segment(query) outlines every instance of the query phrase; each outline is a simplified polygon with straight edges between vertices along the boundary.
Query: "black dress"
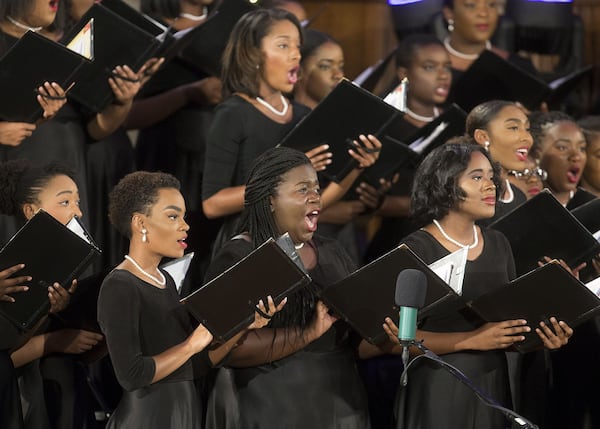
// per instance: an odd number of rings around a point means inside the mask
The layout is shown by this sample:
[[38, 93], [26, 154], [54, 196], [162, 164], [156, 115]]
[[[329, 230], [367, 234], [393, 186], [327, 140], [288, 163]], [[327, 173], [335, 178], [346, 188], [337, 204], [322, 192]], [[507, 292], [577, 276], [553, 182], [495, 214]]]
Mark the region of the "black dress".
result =
[[193, 382], [193, 370], [191, 359], [164, 379], [152, 384], [155, 373], [155, 363], [152, 357], [184, 341], [191, 334], [192, 326], [188, 313], [180, 303], [173, 280], [167, 273], [163, 272], [167, 280], [166, 288], [161, 289], [147, 283], [125, 270], [115, 270], [108, 275], [103, 283], [98, 302], [98, 320], [106, 339], [109, 352], [119, 382], [125, 390], [121, 401], [109, 420], [107, 428], [201, 428], [202, 409]]
[[[292, 120], [284, 125], [270, 119], [242, 97], [235, 95], [228, 98], [215, 109], [215, 115], [208, 134], [202, 185], [202, 199], [205, 200], [225, 188], [244, 185], [248, 177], [250, 168], [255, 158], [267, 150], [276, 146], [285, 135], [311, 110], [307, 107], [292, 101], [293, 113]], [[238, 233], [236, 226], [239, 213], [226, 218], [215, 243], [214, 254], [222, 244]]]
[[[286, 428], [325, 428], [364, 429], [369, 427], [366, 398], [356, 367], [354, 351], [358, 340], [344, 322], [337, 322], [324, 335], [301, 350], [285, 358], [255, 367], [231, 369], [229, 381], [233, 381], [234, 386], [218, 383], [213, 393], [218, 403], [207, 410], [207, 428], [279, 429]], [[314, 282], [310, 286], [290, 296], [285, 308], [273, 318], [269, 327], [273, 328], [306, 325], [312, 320], [318, 289], [349, 275], [353, 265], [339, 244], [329, 239], [316, 237], [312, 243], [317, 253], [318, 261], [316, 267], [309, 273]], [[214, 276], [250, 252], [253, 246], [245, 240], [237, 239], [226, 243], [210, 268], [209, 275]], [[223, 414], [215, 415], [215, 410], [221, 410]], [[301, 323], [289, 324], [294, 320]]]
[[[438, 429], [442, 428], [479, 429], [503, 429], [511, 426], [501, 413], [484, 405], [472, 391], [436, 364], [425, 359], [420, 359], [412, 365], [408, 375], [408, 386], [399, 390], [397, 406], [397, 429]], [[476, 259], [467, 263], [463, 285], [463, 298], [468, 301], [508, 282], [515, 274], [514, 263], [509, 243], [500, 232], [482, 229], [484, 245], [481, 255]], [[463, 371], [473, 383], [504, 406], [511, 407], [511, 400], [505, 351], [494, 350], [490, 351], [468, 351], [442, 355], [443, 359]], [[467, 332], [478, 327], [460, 313], [461, 303], [448, 303], [422, 322], [419, 329], [436, 332]], [[429, 264], [450, 253], [433, 236], [420, 229], [408, 236], [404, 241], [425, 263]]]

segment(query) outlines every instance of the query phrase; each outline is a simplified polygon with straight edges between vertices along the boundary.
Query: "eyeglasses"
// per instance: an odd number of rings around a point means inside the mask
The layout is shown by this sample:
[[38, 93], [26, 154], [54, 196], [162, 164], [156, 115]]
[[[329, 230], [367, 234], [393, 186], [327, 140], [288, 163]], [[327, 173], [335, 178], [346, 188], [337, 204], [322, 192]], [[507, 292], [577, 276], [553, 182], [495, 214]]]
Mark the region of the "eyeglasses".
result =
[[548, 175], [547, 171], [546, 171], [541, 168], [529, 169], [525, 169], [520, 171], [516, 170], [508, 170], [508, 174], [513, 176], [521, 180], [528, 180], [533, 177], [538, 178], [543, 181], [547, 180]]

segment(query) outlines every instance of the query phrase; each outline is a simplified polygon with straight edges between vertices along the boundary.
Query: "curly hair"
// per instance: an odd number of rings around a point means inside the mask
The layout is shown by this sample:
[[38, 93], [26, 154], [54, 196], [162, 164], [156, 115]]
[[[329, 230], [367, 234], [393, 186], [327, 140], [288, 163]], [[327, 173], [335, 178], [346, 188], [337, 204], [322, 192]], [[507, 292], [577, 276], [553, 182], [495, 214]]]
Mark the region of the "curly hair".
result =
[[19, 159], [5, 162], [0, 165], [0, 213], [17, 217], [24, 222], [25, 218], [23, 210], [24, 204], [39, 204], [39, 195], [53, 178], [60, 176], [67, 176], [76, 182], [75, 173], [68, 167], [62, 164], [56, 162], [40, 164], [33, 163], [26, 159]]
[[222, 64], [222, 70], [223, 94], [224, 98], [234, 93], [239, 92], [252, 97], [258, 96], [260, 77], [260, 70], [264, 61], [261, 45], [262, 41], [269, 33], [274, 25], [281, 21], [287, 20], [296, 26], [300, 35], [300, 39], [302, 43], [302, 28], [297, 18], [289, 12], [279, 9], [258, 9], [246, 13], [236, 24], [230, 36], [223, 55]]
[[537, 111], [529, 114], [530, 126], [530, 130], [533, 140], [533, 144], [530, 150], [530, 152], [535, 159], [539, 158], [542, 152], [542, 142], [549, 128], [561, 122], [572, 122], [576, 124], [575, 120], [567, 114], [560, 111], [552, 111], [544, 113], [544, 112]]
[[502, 100], [490, 100], [474, 107], [469, 113], [466, 119], [466, 134], [473, 137], [477, 129], [488, 130], [489, 123], [494, 120], [503, 109], [510, 106], [518, 106], [513, 102]]
[[255, 160], [247, 181], [244, 196], [244, 210], [240, 219], [240, 230], [248, 232], [256, 248], [269, 238], [277, 238], [281, 233], [277, 228], [271, 208], [271, 198], [277, 195], [278, 186], [283, 180], [283, 176], [292, 169], [304, 165], [311, 165], [310, 161], [305, 154], [294, 149], [283, 147], [276, 147], [266, 151]]
[[491, 159], [489, 154], [482, 146], [468, 142], [466, 143], [447, 143], [433, 150], [422, 162], [417, 170], [413, 183], [411, 198], [411, 214], [416, 225], [421, 226], [428, 224], [434, 220], [443, 218], [466, 196], [465, 192], [459, 187], [458, 182], [460, 176], [466, 169], [471, 159], [473, 153], [478, 152], [483, 154], [490, 163], [493, 169], [493, 181], [496, 187], [496, 200], [503, 191], [499, 165]]
[[122, 178], [109, 195], [109, 220], [122, 235], [130, 240], [132, 234], [131, 225], [132, 216], [136, 213], [140, 213], [149, 216], [152, 206], [157, 203], [159, 190], [167, 188], [180, 189], [180, 182], [173, 176], [169, 174], [160, 172], [154, 172], [138, 171], [129, 174]]

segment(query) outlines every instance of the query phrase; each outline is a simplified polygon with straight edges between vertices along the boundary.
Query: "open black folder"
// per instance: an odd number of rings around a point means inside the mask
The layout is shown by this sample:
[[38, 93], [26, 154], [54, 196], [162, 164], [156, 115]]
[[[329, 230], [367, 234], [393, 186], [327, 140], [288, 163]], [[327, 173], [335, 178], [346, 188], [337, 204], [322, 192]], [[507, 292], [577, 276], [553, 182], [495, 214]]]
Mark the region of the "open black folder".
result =
[[73, 83], [78, 81], [78, 72], [88, 60], [84, 57], [57, 43], [30, 30], [18, 40], [13, 46], [0, 60], [0, 112], [0, 119], [7, 121], [26, 122], [33, 123], [42, 117], [43, 110], [37, 100], [37, 89], [45, 82], [57, 82], [65, 91]]
[[33, 278], [26, 284], [30, 289], [26, 292], [16, 294], [14, 303], [0, 302], [0, 313], [14, 323], [20, 328], [24, 330], [31, 328], [49, 310], [48, 287], [55, 282], [68, 289], [72, 280], [78, 277], [100, 252], [94, 243], [82, 238], [41, 209], [37, 214], [30, 219], [11, 239], [0, 252], [0, 268], [5, 269], [20, 263], [26, 264], [24, 268], [12, 277], [27, 275]]
[[373, 344], [379, 344], [385, 341], [387, 336], [382, 326], [386, 317], [396, 320], [398, 315], [398, 310], [394, 304], [396, 281], [399, 273], [405, 269], [416, 269], [422, 271], [427, 279], [427, 290], [424, 307], [419, 310], [419, 318], [425, 317], [433, 311], [437, 305], [450, 299], [458, 299], [458, 294], [413, 253], [407, 245], [402, 244], [374, 261], [356, 271], [344, 279], [324, 290], [321, 297], [334, 313], [340, 316], [347, 322], [365, 339]]
[[254, 318], [255, 308], [261, 298], [266, 305], [267, 296], [271, 296], [277, 305], [282, 299], [297, 289], [310, 283], [310, 278], [297, 263], [280, 246], [275, 240], [270, 239], [234, 265], [190, 295], [181, 300], [192, 315], [208, 328], [217, 341], [224, 342], [249, 325]]
[[494, 53], [486, 49], [478, 58], [453, 84], [448, 99], [460, 105], [464, 110], [469, 111], [478, 104], [487, 101], [497, 99], [521, 102], [527, 109], [538, 110], [542, 101], [547, 101], [554, 105], [566, 97], [577, 85], [581, 80], [591, 72], [591, 66], [586, 67], [550, 84], [520, 68]]
[[[329, 144], [329, 150], [333, 155], [331, 164], [323, 171], [323, 175], [332, 181], [339, 182], [358, 164], [348, 153], [348, 149], [355, 149], [353, 141], [359, 141], [357, 136], [371, 134], [379, 138], [384, 146], [388, 144], [402, 144], [386, 132], [393, 122], [401, 119], [403, 113], [388, 104], [378, 97], [352, 83], [344, 78], [327, 96], [316, 108], [299, 122], [281, 141], [280, 145], [294, 148], [304, 152], [324, 144]], [[378, 161], [372, 167], [377, 168]]]
[[516, 266], [517, 275], [522, 275], [538, 267], [538, 262], [545, 256], [555, 259], [563, 259], [569, 266], [574, 268], [581, 263], [587, 261], [594, 255], [600, 252], [600, 244], [588, 230], [566, 208], [561, 205], [551, 193], [545, 190], [489, 225], [489, 227], [501, 231], [508, 239], [512, 248]]
[[161, 44], [160, 39], [143, 30], [99, 3], [95, 3], [63, 39], [64, 44], [68, 44], [89, 22], [93, 21], [93, 48], [94, 56], [92, 61], [85, 64], [82, 68], [79, 82], [70, 93], [71, 97], [94, 112], [100, 112], [114, 101], [114, 95], [108, 81], [115, 67], [126, 65], [137, 72], [146, 61], [155, 55]]
[[575, 208], [571, 212], [576, 219], [583, 225], [597, 238], [599, 238], [600, 230], [600, 198], [597, 198], [590, 201]]
[[470, 302], [467, 306], [485, 321], [489, 322], [519, 319], [524, 319], [532, 329], [530, 333], [524, 333], [525, 341], [514, 344], [514, 348], [521, 352], [528, 352], [541, 347], [542, 343], [535, 331], [541, 321], [551, 326], [549, 319], [553, 317], [566, 322], [572, 329], [584, 321], [597, 314], [600, 309], [600, 299], [582, 283], [561, 266], [556, 260], [555, 260], [530, 272]]

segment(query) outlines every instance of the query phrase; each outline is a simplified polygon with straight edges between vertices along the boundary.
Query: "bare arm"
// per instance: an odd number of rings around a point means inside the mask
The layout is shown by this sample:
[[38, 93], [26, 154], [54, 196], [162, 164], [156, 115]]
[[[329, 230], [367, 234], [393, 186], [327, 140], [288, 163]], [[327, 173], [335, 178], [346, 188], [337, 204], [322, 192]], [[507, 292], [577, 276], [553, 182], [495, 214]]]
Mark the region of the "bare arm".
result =
[[202, 202], [203, 211], [208, 218], [216, 218], [241, 212], [243, 210], [245, 186], [237, 186], [222, 189], [207, 199]]

